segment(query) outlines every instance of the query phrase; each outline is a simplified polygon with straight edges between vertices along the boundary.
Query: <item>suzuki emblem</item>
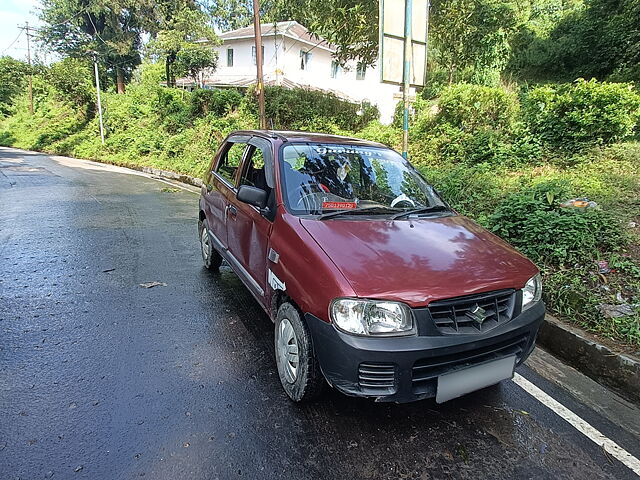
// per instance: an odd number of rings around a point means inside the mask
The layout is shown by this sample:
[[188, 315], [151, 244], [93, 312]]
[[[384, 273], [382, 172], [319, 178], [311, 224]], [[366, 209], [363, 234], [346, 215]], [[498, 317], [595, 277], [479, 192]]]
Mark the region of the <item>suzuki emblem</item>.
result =
[[487, 317], [487, 311], [482, 308], [476, 304], [472, 309], [466, 312], [466, 315], [480, 325], [484, 322]]

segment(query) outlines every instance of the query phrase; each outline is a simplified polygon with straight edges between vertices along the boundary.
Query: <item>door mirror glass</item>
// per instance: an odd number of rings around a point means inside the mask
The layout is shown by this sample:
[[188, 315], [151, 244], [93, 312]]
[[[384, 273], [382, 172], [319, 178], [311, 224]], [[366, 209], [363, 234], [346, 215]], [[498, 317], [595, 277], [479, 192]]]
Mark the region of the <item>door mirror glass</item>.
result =
[[248, 204], [256, 207], [262, 210], [266, 207], [267, 201], [267, 193], [265, 190], [251, 186], [245, 185], [241, 185], [238, 190], [237, 195], [238, 200]]

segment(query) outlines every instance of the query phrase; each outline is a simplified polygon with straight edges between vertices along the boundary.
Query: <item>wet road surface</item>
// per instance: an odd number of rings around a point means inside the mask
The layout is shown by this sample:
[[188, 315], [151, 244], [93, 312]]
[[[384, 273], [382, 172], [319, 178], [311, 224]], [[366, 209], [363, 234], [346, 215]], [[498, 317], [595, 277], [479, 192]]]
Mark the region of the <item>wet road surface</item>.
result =
[[[202, 269], [196, 230], [197, 195], [130, 171], [97, 164], [2, 148], [0, 152], [0, 479], [260, 478], [275, 479], [434, 479], [457, 478], [482, 479], [637, 478], [632, 471], [512, 381], [439, 406], [431, 400], [402, 405], [379, 404], [329, 391], [319, 401], [305, 406], [290, 403], [280, 386], [274, 361], [272, 324], [228, 266], [213, 275]], [[540, 351], [517, 372], [626, 450], [632, 458], [640, 457], [640, 416], [637, 409]], [[138, 285], [152, 280], [168, 284], [145, 290]]]

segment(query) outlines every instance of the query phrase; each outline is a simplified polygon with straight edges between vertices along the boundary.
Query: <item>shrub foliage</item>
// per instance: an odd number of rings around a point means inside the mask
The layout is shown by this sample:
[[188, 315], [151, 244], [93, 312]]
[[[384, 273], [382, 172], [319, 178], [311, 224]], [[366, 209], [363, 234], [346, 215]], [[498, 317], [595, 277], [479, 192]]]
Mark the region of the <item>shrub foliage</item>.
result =
[[524, 98], [524, 117], [534, 133], [545, 142], [557, 147], [574, 150], [590, 144], [608, 144], [631, 136], [635, 129], [640, 111], [640, 96], [633, 89], [632, 84], [598, 82], [594, 80], [587, 81], [580, 79], [572, 83], [542, 86], [531, 90]]

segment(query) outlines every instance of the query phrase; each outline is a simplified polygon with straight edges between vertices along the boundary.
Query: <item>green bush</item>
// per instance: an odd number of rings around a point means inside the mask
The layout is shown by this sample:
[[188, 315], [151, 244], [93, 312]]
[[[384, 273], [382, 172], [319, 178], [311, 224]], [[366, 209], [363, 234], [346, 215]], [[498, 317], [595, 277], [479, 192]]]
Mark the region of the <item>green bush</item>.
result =
[[[365, 126], [371, 121], [379, 117], [378, 108], [369, 104], [354, 104], [341, 99], [334, 95], [319, 91], [300, 88], [289, 89], [281, 86], [266, 86], [265, 91], [266, 115], [269, 128], [314, 131], [321, 131], [323, 125], [332, 124], [341, 129], [354, 131], [359, 130]], [[253, 89], [249, 89], [245, 95], [244, 104], [245, 112], [250, 115], [257, 116], [257, 100]]]
[[373, 120], [357, 133], [357, 137], [378, 142], [386, 145], [392, 148], [400, 148], [402, 136], [402, 131], [391, 125], [384, 125], [378, 120]]
[[598, 257], [598, 251], [611, 251], [620, 248], [625, 242], [619, 220], [614, 216], [600, 209], [589, 209], [585, 210], [560, 207], [560, 203], [571, 196], [570, 187], [566, 182], [551, 182], [542, 182], [529, 189], [507, 196], [488, 220], [490, 229], [518, 248], [535, 261], [545, 264], [558, 265], [570, 265], [577, 262], [587, 262]]
[[533, 89], [526, 94], [523, 101], [523, 115], [531, 130], [547, 144], [567, 150], [578, 150], [586, 145], [607, 144], [626, 138], [633, 134], [640, 112], [640, 96], [633, 89], [631, 84], [598, 82], [594, 79], [587, 81], [580, 79], [572, 83], [542, 86]]
[[512, 166], [539, 161], [541, 154], [540, 144], [523, 123], [519, 121], [519, 104], [517, 95], [503, 88], [463, 84], [457, 84], [443, 88], [440, 99], [436, 102], [420, 99], [415, 102], [415, 115], [411, 134], [413, 142], [423, 145], [417, 156], [411, 156], [417, 164], [422, 165], [435, 162], [460, 163], [471, 165], [484, 164]]
[[2, 56], [0, 59], [0, 116], [11, 114], [13, 110], [12, 107], [16, 98], [22, 93], [26, 82], [27, 75], [29, 71], [29, 66], [24, 62], [12, 58], [8, 56]]
[[156, 90], [156, 96], [152, 111], [162, 120], [163, 127], [170, 133], [177, 133], [189, 125], [190, 121], [189, 108], [184, 98], [186, 92], [182, 92], [176, 89], [171, 89], [158, 87]]
[[92, 83], [93, 73], [91, 63], [82, 60], [71, 58], [66, 58], [58, 62], [53, 63], [45, 72], [45, 77], [49, 84], [54, 87], [60, 99], [71, 103], [78, 106], [89, 105], [92, 101], [94, 93], [94, 88]]
[[519, 110], [519, 104], [517, 95], [499, 87], [490, 87], [467, 84], [456, 84], [442, 89], [438, 104], [439, 110], [435, 118], [437, 123], [445, 123], [469, 132], [473, 132], [489, 128], [500, 131], [506, 130], [512, 127], [516, 120]]
[[242, 100], [242, 94], [234, 89], [219, 89], [213, 90], [197, 89], [190, 94], [189, 113], [192, 118], [201, 118], [206, 116], [210, 113], [220, 116], [224, 116], [238, 108]]
[[440, 94], [441, 91], [449, 85], [448, 78], [448, 72], [445, 70], [436, 70], [434, 71], [429, 71], [426, 83], [422, 90], [419, 92], [419, 97], [425, 100], [429, 100], [437, 98]]

